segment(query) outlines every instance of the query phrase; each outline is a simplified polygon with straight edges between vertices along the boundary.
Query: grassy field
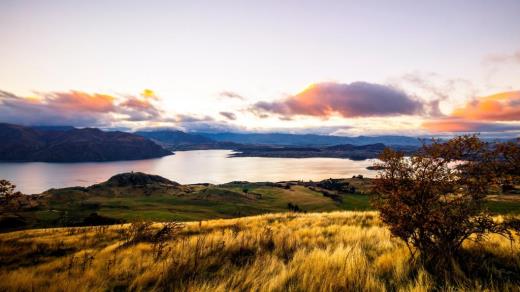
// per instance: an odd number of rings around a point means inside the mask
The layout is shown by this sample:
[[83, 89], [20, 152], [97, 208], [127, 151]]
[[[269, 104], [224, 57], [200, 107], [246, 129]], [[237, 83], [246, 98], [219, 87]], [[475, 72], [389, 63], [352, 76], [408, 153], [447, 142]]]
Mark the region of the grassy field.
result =
[[[349, 187], [348, 191], [331, 190], [316, 182], [287, 182], [277, 183], [261, 182], [257, 183], [235, 182], [218, 185], [205, 184], [189, 185], [179, 185], [154, 182], [145, 185], [104, 183], [85, 188], [77, 187], [49, 190], [36, 199], [31, 207], [19, 208], [7, 206], [0, 210], [0, 230], [6, 231], [31, 228], [89, 225], [88, 216], [94, 213], [105, 218], [121, 222], [128, 222], [140, 220], [167, 221], [189, 221], [222, 218], [232, 218], [270, 213], [290, 211], [290, 205], [302, 212], [349, 210], [368, 210], [369, 204], [367, 195], [370, 179], [345, 179], [336, 185]], [[148, 178], [147, 174], [128, 174], [128, 177]], [[21, 223], [17, 225], [10, 222]]]
[[[520, 287], [520, 242], [512, 243], [502, 237], [491, 236], [480, 246], [468, 240], [464, 245], [469, 261], [455, 270], [457, 280], [448, 283], [431, 275], [419, 263], [411, 263], [407, 248], [399, 241], [391, 237], [388, 230], [380, 223], [376, 212], [350, 212], [272, 214], [232, 219], [223, 219], [186, 223], [179, 233], [162, 243], [135, 240], [135, 225], [123, 225], [29, 230], [0, 234], [0, 291], [117, 291], [130, 289], [135, 291], [148, 290], [213, 291], [386, 291], [428, 291], [432, 289], [486, 291], [518, 291]], [[151, 228], [160, 230], [162, 223], [156, 223]]]
[[[296, 206], [298, 211], [305, 212], [338, 211], [342, 210], [363, 211], [372, 210], [370, 203], [370, 194], [373, 182], [371, 179], [350, 178], [338, 180], [327, 180], [319, 182], [298, 182], [262, 183], [236, 182], [218, 185], [203, 184], [193, 185], [165, 185], [161, 183], [117, 186], [108, 183], [104, 183], [86, 188], [73, 188], [55, 189], [47, 191], [36, 200], [37, 204], [28, 208], [16, 208], [8, 206], [0, 210], [0, 231], [9, 231], [31, 228], [96, 225], [100, 222], [92, 222], [89, 216], [94, 213], [114, 222], [129, 222], [142, 220], [163, 221], [192, 221], [225, 218], [234, 218], [247, 216], [291, 211], [290, 206]], [[520, 194], [505, 194], [490, 196], [487, 206], [492, 213], [499, 214], [520, 214]]]

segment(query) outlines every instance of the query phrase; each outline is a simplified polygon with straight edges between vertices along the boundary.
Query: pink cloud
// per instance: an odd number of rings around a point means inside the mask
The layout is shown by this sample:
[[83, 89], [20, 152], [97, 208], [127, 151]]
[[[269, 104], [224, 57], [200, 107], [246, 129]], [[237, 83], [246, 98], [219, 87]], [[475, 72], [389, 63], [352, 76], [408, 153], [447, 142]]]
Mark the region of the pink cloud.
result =
[[510, 92], [504, 92], [489, 96], [478, 98], [467, 103], [463, 106], [454, 110], [449, 116], [440, 119], [428, 120], [423, 123], [422, 127], [433, 132], [490, 132], [511, 131], [520, 130], [520, 124], [515, 122], [520, 122], [520, 91], [514, 91]]
[[[93, 126], [110, 125], [115, 122], [126, 121], [137, 121], [160, 120], [162, 117], [162, 111], [155, 106], [152, 101], [158, 99], [152, 91], [148, 91], [139, 96], [117, 96], [106, 94], [81, 92], [83, 91], [72, 90], [68, 92], [53, 92], [39, 93], [35, 96], [31, 97], [21, 97], [4, 91], [0, 91], [0, 116], [4, 122], [9, 122], [23, 124], [39, 124], [43, 125], [56, 124], [65, 124], [77, 126]], [[114, 115], [118, 115], [117, 119]]]
[[259, 114], [268, 112], [282, 115], [288, 117], [296, 115], [327, 117], [337, 114], [347, 118], [354, 117], [389, 116], [422, 114], [425, 110], [425, 104], [411, 97], [404, 92], [394, 87], [363, 82], [355, 82], [350, 84], [332, 83], [322, 83], [314, 84], [297, 94], [282, 100], [273, 102], [259, 102], [254, 105], [252, 110]]

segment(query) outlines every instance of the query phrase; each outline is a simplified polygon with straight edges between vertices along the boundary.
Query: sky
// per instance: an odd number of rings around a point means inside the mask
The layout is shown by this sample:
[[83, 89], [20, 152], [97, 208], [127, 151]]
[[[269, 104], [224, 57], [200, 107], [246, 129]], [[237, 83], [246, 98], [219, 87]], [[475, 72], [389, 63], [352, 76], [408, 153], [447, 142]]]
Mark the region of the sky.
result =
[[354, 136], [388, 134], [421, 135], [446, 135], [473, 132], [497, 136], [517, 136], [520, 132], [520, 0], [479, 1], [146, 1], [53, 1], [2, 0], [0, 6], [0, 121], [29, 125], [65, 125], [125, 129], [158, 128], [170, 127], [190, 131], [236, 131], [314, 133]]

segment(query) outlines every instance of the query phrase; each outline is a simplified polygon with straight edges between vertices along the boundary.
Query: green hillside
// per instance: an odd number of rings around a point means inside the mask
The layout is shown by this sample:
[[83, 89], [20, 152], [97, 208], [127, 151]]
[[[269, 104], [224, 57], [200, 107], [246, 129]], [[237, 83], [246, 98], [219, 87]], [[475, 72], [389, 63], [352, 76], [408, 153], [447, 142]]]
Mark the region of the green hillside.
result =
[[[309, 182], [295, 181], [272, 183], [268, 182], [232, 182], [220, 185], [206, 184], [181, 185], [161, 177], [138, 173], [128, 173], [114, 176], [106, 182], [88, 187], [76, 187], [50, 190], [35, 196], [22, 196], [13, 198], [1, 207], [0, 230], [4, 231], [30, 228], [111, 224], [142, 220], [165, 221], [195, 221], [222, 218], [231, 218], [262, 214], [292, 211], [301, 212], [313, 212], [347, 210], [371, 210], [369, 196], [373, 180], [365, 178], [331, 179], [318, 182]], [[497, 213], [520, 213], [520, 195], [510, 194], [495, 196], [488, 203], [490, 210]]]

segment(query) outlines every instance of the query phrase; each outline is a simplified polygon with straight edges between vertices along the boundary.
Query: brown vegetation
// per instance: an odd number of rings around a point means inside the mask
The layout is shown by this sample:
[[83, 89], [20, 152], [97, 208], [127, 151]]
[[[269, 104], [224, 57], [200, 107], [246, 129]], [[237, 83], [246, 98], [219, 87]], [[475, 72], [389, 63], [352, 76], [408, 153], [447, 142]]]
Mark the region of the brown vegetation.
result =
[[[158, 246], [154, 238], [165, 226], [161, 224], [148, 225], [144, 228], [128, 225], [30, 230], [0, 234], [0, 291], [92, 291], [131, 290], [222, 291], [386, 291], [426, 291], [438, 288], [449, 290], [478, 290], [507, 291], [518, 289], [520, 282], [520, 242], [512, 243], [492, 234], [479, 244], [468, 240], [462, 244], [468, 256], [467, 266], [472, 266], [471, 272], [456, 270], [457, 281], [437, 282], [420, 262], [410, 263], [410, 255], [404, 243], [393, 237], [387, 228], [382, 225], [377, 212], [334, 212], [329, 213], [291, 213], [188, 223]], [[503, 217], [494, 217], [497, 222]], [[136, 241], [131, 238], [145, 238]], [[134, 228], [141, 231], [130, 231]]]
[[10, 198], [11, 196], [19, 194], [18, 193], [14, 191], [16, 187], [15, 185], [14, 185], [10, 182], [6, 180], [0, 179], [0, 200], [6, 200]]
[[[483, 207], [486, 196], [504, 181], [503, 177], [514, 177], [520, 165], [513, 162], [518, 156], [518, 144], [508, 144], [490, 145], [481, 141], [475, 136], [456, 137], [445, 143], [434, 142], [429, 145], [425, 145], [414, 155], [406, 157], [401, 153], [388, 149], [380, 156], [381, 162], [377, 165], [381, 170], [376, 181], [374, 205], [380, 212], [381, 220], [388, 225], [392, 235], [402, 239], [409, 248], [413, 258], [418, 251], [420, 260], [437, 275], [449, 275], [465, 261], [464, 254], [461, 248], [467, 238], [479, 243], [492, 232], [513, 240], [510, 229], [511, 223], [495, 221]], [[508, 178], [507, 183], [514, 179]]]

